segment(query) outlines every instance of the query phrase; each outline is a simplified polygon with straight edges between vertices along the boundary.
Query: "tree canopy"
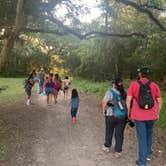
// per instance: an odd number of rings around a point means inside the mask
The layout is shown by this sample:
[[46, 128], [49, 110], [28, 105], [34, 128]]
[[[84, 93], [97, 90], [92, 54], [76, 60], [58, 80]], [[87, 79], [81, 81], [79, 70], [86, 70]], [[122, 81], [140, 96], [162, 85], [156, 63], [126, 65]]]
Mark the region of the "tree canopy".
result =
[[[0, 46], [1, 50], [0, 59], [0, 69], [1, 73], [23, 73], [35, 67], [36, 68], [44, 67], [49, 70], [56, 66], [75, 75], [99, 80], [108, 79], [115, 75], [130, 76], [138, 66], [149, 66], [154, 71], [153, 76], [158, 79], [162, 79], [165, 75], [164, 69], [166, 61], [165, 51], [166, 39], [166, 2], [163, 0], [101, 0], [98, 7], [101, 11], [101, 16], [90, 23], [82, 23], [78, 15], [89, 13], [91, 9], [75, 0], [5, 0], [7, 1], [0, 0]], [[59, 17], [56, 11], [63, 6], [62, 11], [65, 7], [64, 17]], [[56, 61], [55, 54], [59, 57], [59, 62]]]

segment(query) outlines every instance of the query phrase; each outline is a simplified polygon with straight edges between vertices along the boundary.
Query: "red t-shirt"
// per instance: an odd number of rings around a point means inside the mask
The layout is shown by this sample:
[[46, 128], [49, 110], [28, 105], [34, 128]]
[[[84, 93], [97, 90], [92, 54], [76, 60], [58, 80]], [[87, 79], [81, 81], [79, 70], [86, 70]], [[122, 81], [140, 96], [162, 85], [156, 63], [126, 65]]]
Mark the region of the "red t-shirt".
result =
[[[132, 96], [133, 98], [132, 108], [131, 113], [131, 119], [136, 120], [144, 121], [145, 120], [157, 120], [159, 112], [158, 113], [159, 108], [158, 103], [156, 99], [159, 98], [161, 98], [161, 94], [159, 86], [156, 83], [152, 82], [151, 82], [150, 86], [152, 95], [154, 100], [154, 107], [148, 110], [145, 110], [139, 107], [138, 102], [137, 102], [139, 98], [139, 90], [140, 86], [138, 82], [137, 81], [133, 81], [130, 85], [127, 94], [127, 96]], [[148, 79], [146, 78], [141, 78], [140, 82], [141, 81], [143, 83], [147, 83], [148, 81]]]

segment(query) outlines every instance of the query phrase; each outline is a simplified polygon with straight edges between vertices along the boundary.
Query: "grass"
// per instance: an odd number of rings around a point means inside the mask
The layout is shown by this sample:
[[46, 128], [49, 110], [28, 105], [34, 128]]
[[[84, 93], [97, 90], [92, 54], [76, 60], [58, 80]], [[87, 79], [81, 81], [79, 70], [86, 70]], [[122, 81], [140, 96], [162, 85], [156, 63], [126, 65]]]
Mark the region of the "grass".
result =
[[107, 90], [110, 88], [111, 84], [111, 82], [110, 81], [102, 82], [96, 82], [88, 80], [75, 79], [73, 80], [72, 81], [72, 86], [79, 88], [79, 90], [84, 91], [84, 92], [97, 95], [100, 98], [98, 99], [102, 99], [102, 98], [106, 91]]
[[[101, 82], [96, 82], [88, 80], [76, 79], [77, 80], [73, 80], [72, 83], [73, 86], [79, 88], [80, 90], [85, 92], [88, 93], [94, 94], [98, 96], [100, 100], [101, 99], [102, 99], [106, 91], [107, 90], [111, 88], [111, 81], [102, 82], [100, 83]], [[161, 128], [166, 128], [166, 91], [164, 90], [162, 90], [163, 104], [162, 110], [160, 115], [160, 119], [161, 120], [157, 121], [157, 125]], [[126, 86], [124, 87], [128, 87], [130, 81], [128, 80], [126, 80], [124, 84]]]
[[23, 96], [24, 98], [25, 94], [23, 87], [23, 80], [25, 79], [21, 78], [0, 78], [0, 88], [4, 89], [6, 90], [1, 90], [0, 93], [0, 105], [4, 106], [5, 105], [7, 106], [12, 105], [22, 98]]
[[162, 128], [166, 128], [166, 91], [162, 91], [163, 102], [162, 111], [161, 109], [160, 119], [157, 123], [159, 127], [160, 126]]

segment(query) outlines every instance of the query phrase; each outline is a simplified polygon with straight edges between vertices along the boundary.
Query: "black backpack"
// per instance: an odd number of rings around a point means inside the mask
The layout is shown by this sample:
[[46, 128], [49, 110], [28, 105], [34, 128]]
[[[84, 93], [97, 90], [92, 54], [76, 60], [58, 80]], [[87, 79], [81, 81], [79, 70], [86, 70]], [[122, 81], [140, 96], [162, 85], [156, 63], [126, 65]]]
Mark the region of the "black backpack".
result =
[[138, 103], [141, 109], [142, 108], [146, 110], [151, 109], [154, 105], [154, 100], [152, 96], [151, 89], [150, 87], [151, 81], [149, 81], [145, 84], [144, 84], [140, 81], [136, 81], [138, 82], [140, 86], [139, 95], [139, 99]]

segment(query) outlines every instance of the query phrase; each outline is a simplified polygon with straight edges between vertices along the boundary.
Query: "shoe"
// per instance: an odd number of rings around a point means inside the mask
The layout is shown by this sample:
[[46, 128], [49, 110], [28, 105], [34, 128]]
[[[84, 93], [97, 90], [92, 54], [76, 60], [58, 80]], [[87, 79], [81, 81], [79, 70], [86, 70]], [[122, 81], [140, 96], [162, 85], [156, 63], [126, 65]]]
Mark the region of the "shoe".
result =
[[136, 162], [135, 162], [137, 166], [144, 166], [146, 165], [141, 165], [137, 159]]
[[27, 100], [26, 105], [30, 106], [28, 105], [30, 105], [30, 100]]
[[137, 159], [135, 163], [137, 164], [135, 165], [142, 166], [140, 165], [138, 160]]
[[119, 152], [115, 152], [115, 156], [116, 158], [120, 158], [121, 157], [121, 153]]
[[147, 161], [151, 161], [151, 157], [147, 157], [146, 159]]
[[110, 152], [110, 147], [105, 147], [107, 146], [103, 145], [102, 148], [103, 151], [107, 153]]
[[76, 123], [76, 118], [74, 116], [72, 119], [72, 123]]

